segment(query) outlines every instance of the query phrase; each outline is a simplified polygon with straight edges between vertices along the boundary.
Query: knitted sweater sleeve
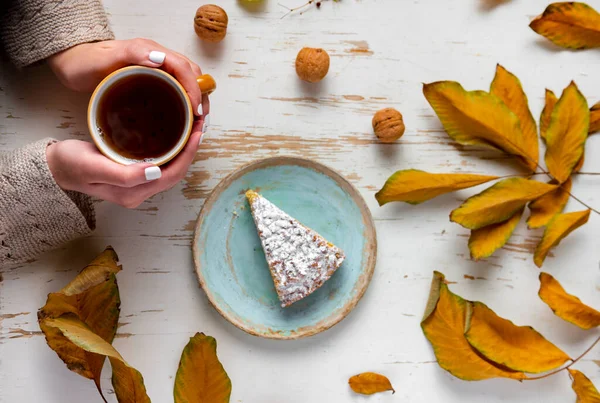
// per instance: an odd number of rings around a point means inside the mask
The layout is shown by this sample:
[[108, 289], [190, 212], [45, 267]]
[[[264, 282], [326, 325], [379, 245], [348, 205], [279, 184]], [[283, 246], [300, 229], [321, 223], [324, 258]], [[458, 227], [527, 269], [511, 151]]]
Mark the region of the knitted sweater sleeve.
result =
[[2, 0], [5, 4], [0, 17], [0, 33], [6, 52], [17, 67], [22, 67], [32, 64], [78, 44], [113, 39], [114, 36], [109, 26], [107, 17], [100, 0]]
[[0, 155], [0, 268], [24, 262], [43, 252], [57, 247], [71, 240], [89, 234], [95, 227], [95, 216], [91, 198], [78, 192], [64, 191], [56, 184], [46, 161], [46, 147], [56, 140], [44, 139], [8, 153]]

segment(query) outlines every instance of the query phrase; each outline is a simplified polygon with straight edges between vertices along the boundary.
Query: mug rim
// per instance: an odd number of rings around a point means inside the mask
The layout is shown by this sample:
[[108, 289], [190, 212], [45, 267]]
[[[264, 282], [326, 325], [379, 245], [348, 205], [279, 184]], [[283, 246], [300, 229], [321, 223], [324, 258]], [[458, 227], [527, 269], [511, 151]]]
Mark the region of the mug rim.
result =
[[[142, 66], [128, 66], [117, 70], [111, 73], [102, 80], [96, 87], [91, 96], [88, 104], [87, 115], [88, 130], [95, 145], [102, 154], [113, 161], [123, 165], [127, 165], [146, 162], [159, 166], [167, 163], [180, 153], [186, 144], [191, 134], [194, 116], [190, 99], [182, 85], [171, 75], [164, 71], [157, 68], [153, 68]], [[161, 156], [153, 158], [141, 159], [134, 159], [123, 156], [102, 141], [96, 122], [97, 106], [105, 91], [121, 79], [136, 73], [140, 74], [150, 75], [161, 78], [175, 89], [180, 97], [185, 102], [186, 120], [184, 128], [176, 145]], [[125, 73], [134, 71], [126, 75]]]

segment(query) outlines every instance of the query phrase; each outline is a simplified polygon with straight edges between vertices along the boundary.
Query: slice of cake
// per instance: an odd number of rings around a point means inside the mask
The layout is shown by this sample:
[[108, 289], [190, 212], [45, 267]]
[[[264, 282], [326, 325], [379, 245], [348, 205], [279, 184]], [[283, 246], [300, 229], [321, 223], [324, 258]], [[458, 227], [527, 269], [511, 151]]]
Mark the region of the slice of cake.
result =
[[333, 274], [342, 263], [345, 258], [343, 251], [327, 241], [317, 233], [299, 222], [281, 210], [272, 203], [254, 191], [248, 190], [246, 194], [276, 289], [279, 298], [282, 303], [282, 307], [286, 307], [308, 296], [324, 284]]

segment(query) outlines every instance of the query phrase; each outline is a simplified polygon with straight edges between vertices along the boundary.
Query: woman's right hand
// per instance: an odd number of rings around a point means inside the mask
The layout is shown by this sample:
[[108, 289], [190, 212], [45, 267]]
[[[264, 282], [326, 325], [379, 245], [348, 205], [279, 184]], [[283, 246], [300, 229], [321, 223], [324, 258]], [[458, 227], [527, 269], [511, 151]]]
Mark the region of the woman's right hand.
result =
[[196, 121], [187, 144], [177, 157], [162, 168], [146, 163], [141, 163], [125, 166], [114, 162], [100, 153], [94, 144], [78, 140], [67, 140], [51, 144], [47, 147], [46, 155], [49, 168], [58, 186], [65, 190], [70, 190], [79, 192], [121, 205], [128, 208], [135, 208], [151, 196], [171, 188], [184, 178], [193, 160], [202, 138], [201, 127], [201, 121]]

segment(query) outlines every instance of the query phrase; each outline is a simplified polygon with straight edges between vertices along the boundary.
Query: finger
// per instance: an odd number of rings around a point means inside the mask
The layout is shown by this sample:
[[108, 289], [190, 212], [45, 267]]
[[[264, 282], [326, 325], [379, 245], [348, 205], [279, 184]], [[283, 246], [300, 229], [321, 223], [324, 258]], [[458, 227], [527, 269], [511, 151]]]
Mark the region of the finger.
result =
[[90, 184], [106, 184], [126, 188], [130, 188], [152, 181], [159, 179], [162, 175], [161, 169], [157, 166], [147, 163], [141, 163], [129, 165], [121, 165], [101, 155], [89, 160], [89, 171]]
[[193, 67], [194, 63], [184, 56], [174, 51], [170, 50], [159, 44], [149, 40], [136, 39], [127, 41], [124, 48], [123, 57], [127, 59], [128, 63], [151, 67], [159, 67], [175, 77], [182, 85], [186, 91], [191, 102], [193, 111], [196, 116], [200, 116], [203, 112], [203, 108], [199, 109], [202, 101], [202, 95], [197, 83], [196, 79], [200, 74], [196, 72], [201, 71], [198, 66]]
[[200, 116], [204, 109], [198, 109], [202, 102], [202, 95], [199, 87], [197, 81], [198, 74], [194, 72], [190, 63], [184, 58], [176, 54], [168, 54], [161, 68], [175, 77], [182, 85], [186, 91], [190, 99], [195, 115]]

